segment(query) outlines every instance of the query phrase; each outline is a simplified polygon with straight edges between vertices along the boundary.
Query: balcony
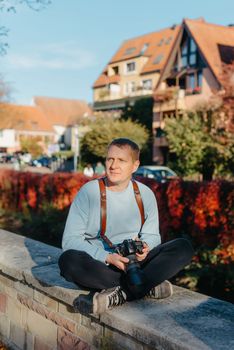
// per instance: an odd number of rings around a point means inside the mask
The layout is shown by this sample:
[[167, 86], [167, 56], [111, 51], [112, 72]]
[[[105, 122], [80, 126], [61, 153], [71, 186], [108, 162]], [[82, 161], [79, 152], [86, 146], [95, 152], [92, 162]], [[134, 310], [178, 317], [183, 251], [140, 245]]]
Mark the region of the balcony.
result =
[[180, 87], [174, 86], [176, 87], [171, 87], [164, 89], [166, 90], [161, 90], [157, 91], [154, 95], [154, 100], [155, 102], [154, 107], [154, 111], [155, 113], [160, 112], [172, 111], [180, 109], [185, 109], [185, 102], [184, 98], [185, 94], [185, 90], [178, 88]]

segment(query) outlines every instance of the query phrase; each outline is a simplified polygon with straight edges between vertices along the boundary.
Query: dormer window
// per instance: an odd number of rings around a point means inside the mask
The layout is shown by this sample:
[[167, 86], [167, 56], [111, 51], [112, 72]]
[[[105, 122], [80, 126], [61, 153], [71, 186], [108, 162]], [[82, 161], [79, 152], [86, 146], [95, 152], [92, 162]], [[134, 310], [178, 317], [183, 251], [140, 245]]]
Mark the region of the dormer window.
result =
[[153, 64], [158, 64], [162, 61], [163, 57], [163, 54], [160, 54], [154, 59]]
[[146, 42], [143, 46], [141, 51], [140, 54], [143, 55], [145, 51], [146, 51], [149, 46], [148, 42], [147, 44]]
[[34, 121], [31, 121], [32, 130], [33, 128], [34, 130], [38, 128], [38, 122]]
[[125, 50], [124, 55], [130, 55], [137, 49], [135, 47], [131, 47], [129, 48], [128, 48]]
[[166, 45], [170, 44], [170, 43], [172, 40], [172, 36], [171, 36], [167, 39], [166, 39], [165, 43]]
[[164, 41], [163, 37], [158, 43], [157, 46], [162, 46], [164, 42]]

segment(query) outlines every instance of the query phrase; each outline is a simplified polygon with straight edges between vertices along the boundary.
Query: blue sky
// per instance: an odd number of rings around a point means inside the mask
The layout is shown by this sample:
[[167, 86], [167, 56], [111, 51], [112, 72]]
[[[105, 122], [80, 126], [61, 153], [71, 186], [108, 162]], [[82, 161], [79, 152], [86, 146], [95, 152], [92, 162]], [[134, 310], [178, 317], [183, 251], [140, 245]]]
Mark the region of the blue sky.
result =
[[52, 0], [52, 4], [40, 12], [36, 12], [29, 9], [24, 5], [18, 5], [16, 13], [0, 13], [0, 24], [6, 26], [10, 29], [8, 37], [9, 48], [6, 56], [0, 58], [0, 72], [12, 88], [12, 101], [19, 104], [30, 104], [33, 96], [43, 96], [65, 98], [83, 99], [92, 103], [92, 85], [106, 64], [124, 40], [180, 23], [183, 18], [197, 18], [202, 16], [208, 22], [226, 25], [234, 22], [234, 0], [198, 0], [194, 1], [184, 0], [166, 0], [162, 1], [150, 0], [120, 0], [116, 1], [106, 0]]

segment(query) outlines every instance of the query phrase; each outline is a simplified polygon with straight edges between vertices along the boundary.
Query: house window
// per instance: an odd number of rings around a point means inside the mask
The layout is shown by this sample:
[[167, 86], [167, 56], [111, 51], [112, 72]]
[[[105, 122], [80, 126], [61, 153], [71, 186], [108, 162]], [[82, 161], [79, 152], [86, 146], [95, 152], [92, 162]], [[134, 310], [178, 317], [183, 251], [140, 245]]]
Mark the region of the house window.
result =
[[188, 66], [195, 66], [197, 63], [197, 47], [193, 39], [192, 38], [185, 40], [183, 47], [182, 45], [181, 54], [181, 64], [182, 68], [184, 68]]
[[134, 72], [136, 68], [135, 62], [129, 62], [131, 63], [127, 63], [126, 66], [126, 72], [129, 73]]
[[164, 42], [164, 41], [163, 37], [158, 43], [157, 46], [162, 46]]
[[190, 52], [196, 52], [197, 48], [195, 43], [193, 39], [191, 37], [190, 42]]
[[183, 68], [187, 67], [188, 63], [187, 55], [181, 57], [182, 68]]
[[147, 49], [149, 45], [147, 42], [146, 44], [144, 44], [140, 53], [142, 56], [144, 53]]
[[33, 128], [34, 130], [38, 128], [38, 122], [34, 121], [31, 121], [32, 130]]
[[155, 59], [153, 62], [153, 64], [159, 64], [163, 58], [163, 54], [159, 54]]
[[129, 85], [129, 91], [130, 93], [135, 92], [136, 88], [136, 86], [135, 82], [130, 82]]
[[195, 87], [195, 74], [193, 73], [191, 74], [189, 74], [188, 77], [188, 86], [187, 86], [188, 88], [193, 90]]
[[142, 86], [144, 90], [152, 90], [152, 79], [146, 79], [148, 80], [143, 80], [142, 82]]
[[172, 40], [172, 36], [170, 36], [167, 40], [166, 38], [165, 44], [168, 45]]
[[198, 70], [200, 71], [196, 71], [187, 75], [186, 84], [186, 88], [187, 92], [185, 93], [190, 94], [196, 94], [201, 92], [202, 82], [202, 71]]
[[115, 67], [112, 67], [114, 74], [117, 75], [119, 74], [119, 67], [117, 66], [113, 66]]
[[202, 71], [198, 71], [197, 76], [197, 86], [201, 87], [202, 85]]
[[125, 85], [125, 94], [127, 95], [131, 94], [131, 93], [136, 91], [136, 86], [135, 82], [127, 82]]
[[133, 53], [136, 49], [135, 47], [129, 47], [131, 48], [127, 48], [124, 53], [124, 55], [129, 55]]
[[196, 53], [192, 53], [191, 55], [190, 53], [189, 60], [189, 65], [192, 66], [196, 65]]

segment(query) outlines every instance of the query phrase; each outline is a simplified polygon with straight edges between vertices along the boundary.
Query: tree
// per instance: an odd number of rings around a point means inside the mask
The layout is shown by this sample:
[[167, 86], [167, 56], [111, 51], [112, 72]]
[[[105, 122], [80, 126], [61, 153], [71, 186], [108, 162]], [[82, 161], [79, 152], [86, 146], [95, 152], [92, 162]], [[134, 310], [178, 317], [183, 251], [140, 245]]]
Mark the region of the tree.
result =
[[185, 113], [175, 118], [165, 118], [165, 127], [170, 151], [176, 154], [176, 159], [174, 163], [174, 168], [183, 175], [190, 175], [199, 172], [203, 175], [203, 180], [211, 180], [214, 173], [220, 174], [232, 172], [232, 160], [234, 156], [234, 141], [233, 134], [223, 129], [215, 128], [215, 118], [203, 119], [204, 115], [200, 115], [196, 113]]
[[214, 92], [213, 96], [207, 101], [203, 101], [196, 105], [193, 111], [188, 112], [181, 115], [177, 115], [176, 118], [165, 118], [165, 129], [169, 143], [169, 149], [177, 156], [173, 166], [179, 172], [184, 175], [192, 174], [196, 172], [201, 172], [204, 180], [211, 180], [214, 174], [234, 174], [234, 124], [233, 120], [234, 116], [234, 63], [223, 65], [220, 77], [222, 88], [220, 91]]
[[90, 123], [90, 130], [83, 137], [81, 141], [81, 154], [82, 162], [86, 162], [93, 163], [99, 161], [99, 160], [104, 161], [108, 144], [115, 138], [124, 137], [130, 138], [134, 141], [139, 145], [140, 149], [144, 149], [148, 139], [148, 133], [145, 127], [142, 126], [129, 120], [114, 120], [110, 118], [99, 117], [94, 121]]
[[153, 104], [154, 102], [152, 97], [145, 97], [138, 100], [133, 104], [135, 105], [131, 105], [127, 102], [124, 109], [123, 110], [121, 115], [121, 119], [126, 120], [130, 119], [134, 122], [136, 122], [142, 125], [147, 129], [149, 136], [146, 147], [142, 150], [142, 163], [144, 164], [148, 164], [152, 162], [152, 145], [153, 141], [152, 133], [153, 111]]
[[9, 99], [10, 93], [10, 89], [9, 85], [5, 82], [4, 81], [2, 76], [0, 74], [0, 104], [8, 101]]
[[20, 144], [21, 142], [21, 148], [23, 152], [27, 152], [31, 154], [34, 158], [38, 158], [37, 157], [42, 155], [43, 153], [43, 149], [41, 145], [39, 144], [40, 140], [40, 138], [35, 137], [31, 139], [30, 139], [26, 137], [25, 138], [21, 138]]

